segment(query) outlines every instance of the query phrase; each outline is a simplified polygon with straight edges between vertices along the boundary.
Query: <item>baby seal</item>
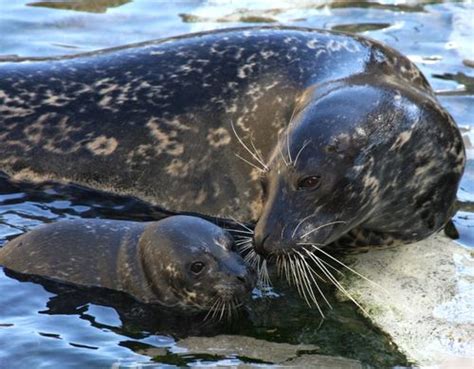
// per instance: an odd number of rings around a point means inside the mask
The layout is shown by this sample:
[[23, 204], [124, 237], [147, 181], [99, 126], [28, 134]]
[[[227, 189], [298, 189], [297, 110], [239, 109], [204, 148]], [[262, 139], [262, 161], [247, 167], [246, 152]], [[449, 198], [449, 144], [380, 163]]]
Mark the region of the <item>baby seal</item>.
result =
[[207, 221], [196, 217], [178, 215], [155, 222], [141, 222], [89, 219], [58, 222], [37, 228], [13, 240], [0, 249], [0, 264], [16, 272], [35, 275], [65, 283], [90, 287], [101, 287], [125, 292], [142, 302], [193, 310], [231, 309], [251, 291], [255, 282], [253, 272], [247, 268], [241, 257], [232, 251], [233, 240], [227, 232]]

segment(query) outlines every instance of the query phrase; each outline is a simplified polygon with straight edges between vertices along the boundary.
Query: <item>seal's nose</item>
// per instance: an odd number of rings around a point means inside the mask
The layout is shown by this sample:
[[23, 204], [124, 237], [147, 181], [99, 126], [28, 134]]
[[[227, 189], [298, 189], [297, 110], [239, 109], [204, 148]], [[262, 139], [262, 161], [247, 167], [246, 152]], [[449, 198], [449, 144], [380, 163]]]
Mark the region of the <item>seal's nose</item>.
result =
[[238, 277], [240, 281], [242, 281], [247, 289], [249, 291], [253, 290], [256, 286], [257, 282], [257, 275], [255, 270], [249, 269], [245, 274]]
[[268, 251], [265, 248], [265, 242], [267, 242], [269, 237], [269, 234], [262, 234], [259, 232], [254, 235], [254, 247], [256, 252], [264, 257], [268, 255]]

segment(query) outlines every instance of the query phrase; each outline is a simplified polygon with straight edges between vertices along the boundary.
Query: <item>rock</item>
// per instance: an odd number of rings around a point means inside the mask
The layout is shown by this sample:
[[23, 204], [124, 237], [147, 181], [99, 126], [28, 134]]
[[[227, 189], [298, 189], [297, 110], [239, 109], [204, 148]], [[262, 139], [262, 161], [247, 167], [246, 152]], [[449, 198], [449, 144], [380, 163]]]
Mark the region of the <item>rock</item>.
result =
[[382, 250], [372, 250], [366, 254], [352, 255], [344, 260], [347, 264], [382, 287], [382, 289], [348, 271], [342, 282], [345, 287], [369, 314], [374, 324], [390, 335], [395, 344], [411, 360], [421, 365], [438, 365], [442, 368], [450, 362], [470, 362], [470, 366], [456, 366], [460, 368], [474, 367], [474, 252], [440, 235], [436, 236], [420, 242], [395, 248]]
[[[187, 355], [192, 354], [205, 354], [221, 356], [233, 356], [256, 360], [267, 363], [276, 364], [282, 364], [275, 367], [282, 368], [288, 367], [297, 368], [313, 368], [338, 369], [357, 369], [362, 368], [361, 364], [355, 360], [314, 354], [319, 348], [314, 345], [295, 345], [283, 343], [276, 343], [244, 336], [219, 335], [214, 337], [189, 337], [178, 342], [177, 352]], [[245, 363], [238, 364], [238, 368], [253, 368], [257, 366]], [[261, 367], [262, 363], [257, 365]]]

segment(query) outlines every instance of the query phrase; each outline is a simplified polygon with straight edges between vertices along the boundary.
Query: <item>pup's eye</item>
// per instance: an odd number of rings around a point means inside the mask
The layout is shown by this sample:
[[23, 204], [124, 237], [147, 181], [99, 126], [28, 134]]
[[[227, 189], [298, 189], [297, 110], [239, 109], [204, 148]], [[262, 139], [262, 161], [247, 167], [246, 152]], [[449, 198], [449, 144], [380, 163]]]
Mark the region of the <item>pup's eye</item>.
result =
[[203, 262], [197, 261], [192, 264], [190, 268], [191, 272], [195, 274], [195, 275], [199, 275], [204, 269], [205, 265]]
[[318, 188], [321, 182], [321, 177], [319, 176], [309, 176], [303, 178], [298, 181], [297, 186], [298, 189], [313, 189]]

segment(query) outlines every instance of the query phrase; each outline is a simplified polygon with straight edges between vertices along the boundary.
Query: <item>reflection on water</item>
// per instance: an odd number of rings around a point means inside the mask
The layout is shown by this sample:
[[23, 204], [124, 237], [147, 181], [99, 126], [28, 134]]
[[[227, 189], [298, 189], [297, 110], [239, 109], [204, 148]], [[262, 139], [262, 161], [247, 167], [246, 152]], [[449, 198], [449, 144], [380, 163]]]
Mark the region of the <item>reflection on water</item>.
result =
[[[360, 33], [384, 42], [405, 54], [420, 67], [438, 93], [441, 103], [448, 109], [460, 126], [464, 135], [469, 159], [459, 194], [462, 211], [454, 218], [460, 234], [460, 243], [474, 247], [474, 82], [473, 5], [467, 2], [417, 1], [302, 1], [266, 0], [238, 1], [213, 0], [205, 1], [108, 0], [18, 1], [0, 0], [0, 55], [43, 56], [69, 54], [143, 41], [184, 33], [224, 27], [276, 23]], [[244, 335], [277, 342], [304, 343], [318, 346], [318, 353], [354, 358], [377, 367], [406, 365], [405, 360], [385, 337], [354, 311], [353, 304], [332, 302], [336, 309], [327, 312], [328, 318], [322, 322], [317, 312], [307, 309], [299, 298], [284, 286], [276, 286], [282, 297], [270, 300], [256, 299], [234, 324], [217, 326], [201, 324], [199, 319], [185, 319], [138, 304], [122, 294], [82, 290], [46, 283], [38, 284], [0, 269], [0, 368], [34, 368], [39, 361], [46, 367], [58, 367], [67, 362], [71, 368], [106, 368], [114, 364], [129, 367], [138, 362], [145, 363], [152, 361], [174, 367], [198, 362], [228, 364], [242, 363], [247, 359], [228, 355], [216, 357], [183, 353], [176, 345], [177, 339], [189, 335], [224, 333]], [[41, 224], [68, 218], [87, 217], [146, 220], [160, 218], [161, 213], [135, 201], [114, 196], [105, 196], [76, 187], [23, 185], [19, 187], [0, 177], [0, 246], [10, 239]]]

